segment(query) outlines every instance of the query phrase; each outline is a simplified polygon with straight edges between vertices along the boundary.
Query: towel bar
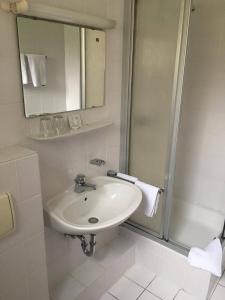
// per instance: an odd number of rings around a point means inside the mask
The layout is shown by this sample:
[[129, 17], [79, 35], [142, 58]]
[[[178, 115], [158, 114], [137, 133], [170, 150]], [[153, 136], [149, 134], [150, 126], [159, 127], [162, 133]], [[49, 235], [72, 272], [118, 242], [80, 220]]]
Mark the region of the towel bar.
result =
[[[117, 176], [117, 172], [113, 170], [108, 170], [107, 172], [107, 176], [110, 177], [116, 178], [122, 180], [126, 181], [130, 183], [134, 184], [135, 182], [122, 178], [121, 178]], [[161, 194], [166, 190], [164, 188], [160, 188], [159, 191], [160, 195]]]

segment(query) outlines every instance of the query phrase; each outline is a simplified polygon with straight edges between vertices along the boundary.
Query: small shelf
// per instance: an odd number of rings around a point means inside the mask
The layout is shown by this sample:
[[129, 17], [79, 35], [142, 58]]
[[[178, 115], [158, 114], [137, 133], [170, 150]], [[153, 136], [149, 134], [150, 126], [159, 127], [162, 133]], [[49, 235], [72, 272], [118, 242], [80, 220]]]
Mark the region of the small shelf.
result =
[[100, 122], [96, 122], [88, 124], [83, 125], [81, 128], [72, 130], [68, 130], [68, 131], [61, 135], [60, 135], [45, 137], [38, 135], [34, 135], [30, 136], [31, 139], [39, 141], [48, 141], [61, 139], [74, 136], [80, 134], [88, 132], [102, 128], [107, 127], [113, 124], [113, 122], [111, 121], [98, 121]]

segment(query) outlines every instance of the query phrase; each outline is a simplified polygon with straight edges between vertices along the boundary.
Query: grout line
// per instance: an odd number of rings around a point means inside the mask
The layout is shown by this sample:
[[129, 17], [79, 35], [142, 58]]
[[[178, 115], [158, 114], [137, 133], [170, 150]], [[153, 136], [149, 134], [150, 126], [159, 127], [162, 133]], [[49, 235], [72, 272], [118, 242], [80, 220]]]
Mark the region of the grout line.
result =
[[154, 277], [150, 282], [145, 289], [147, 289], [157, 277], [157, 275], [154, 276]]
[[180, 288], [177, 292], [173, 298], [173, 300], [175, 300], [181, 291], [184, 291], [185, 292], [183, 288]]
[[215, 291], [216, 290], [218, 286], [220, 286], [224, 288], [225, 288], [225, 286], [221, 285], [220, 282], [221, 278], [225, 275], [225, 269], [221, 276], [218, 282], [215, 286], [210, 295], [209, 299], [212, 299], [213, 295], [214, 295]]
[[144, 289], [145, 289], [145, 287], [139, 284], [139, 283], [132, 279], [124, 275], [123, 277], [124, 277], [130, 281], [134, 283], [140, 287]]
[[209, 300], [212, 299], [213, 294], [214, 296], [215, 291], [217, 288], [219, 284], [220, 283], [217, 283], [212, 291], [210, 295]]
[[145, 291], [145, 288], [136, 299], [137, 300], [140, 298]]
[[157, 298], [161, 300], [165, 300], [164, 299], [153, 293], [147, 290], [144, 291], [146, 291]]
[[108, 291], [107, 292], [108, 294], [114, 298], [118, 300], [120, 299], [118, 298]]

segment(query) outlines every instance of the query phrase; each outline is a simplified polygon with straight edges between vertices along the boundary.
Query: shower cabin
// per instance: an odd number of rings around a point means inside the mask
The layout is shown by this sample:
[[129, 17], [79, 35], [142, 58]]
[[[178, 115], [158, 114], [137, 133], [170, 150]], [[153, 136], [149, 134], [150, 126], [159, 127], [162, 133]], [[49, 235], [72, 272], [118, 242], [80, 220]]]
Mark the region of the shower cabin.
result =
[[204, 247], [214, 238], [222, 235], [225, 215], [225, 34], [225, 2], [221, 0], [197, 0], [193, 2], [189, 0], [126, 0], [125, 13], [123, 82], [121, 158], [120, 167], [121, 171], [137, 177], [141, 180], [166, 190], [161, 197], [157, 213], [152, 219], [139, 212], [135, 212], [126, 225], [132, 229], [146, 235], [154, 236], [181, 249], [186, 250], [193, 246]]

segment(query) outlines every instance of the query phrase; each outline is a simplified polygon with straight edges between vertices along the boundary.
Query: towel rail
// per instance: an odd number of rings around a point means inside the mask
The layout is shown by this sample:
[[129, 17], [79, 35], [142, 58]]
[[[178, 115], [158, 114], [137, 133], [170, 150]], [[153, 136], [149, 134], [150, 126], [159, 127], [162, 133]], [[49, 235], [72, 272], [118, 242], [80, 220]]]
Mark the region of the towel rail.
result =
[[[117, 172], [113, 170], [108, 170], [107, 172], [107, 176], [110, 177], [116, 178], [122, 180], [123, 180], [130, 183], [134, 184], [135, 182], [122, 178], [118, 176], [117, 177]], [[160, 188], [159, 190], [159, 194], [160, 194], [164, 193], [165, 189], [164, 188]]]

